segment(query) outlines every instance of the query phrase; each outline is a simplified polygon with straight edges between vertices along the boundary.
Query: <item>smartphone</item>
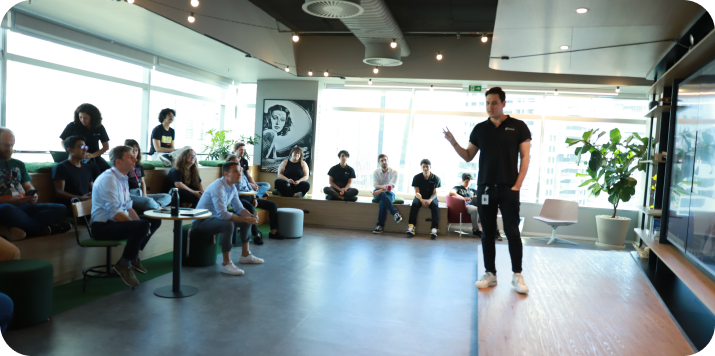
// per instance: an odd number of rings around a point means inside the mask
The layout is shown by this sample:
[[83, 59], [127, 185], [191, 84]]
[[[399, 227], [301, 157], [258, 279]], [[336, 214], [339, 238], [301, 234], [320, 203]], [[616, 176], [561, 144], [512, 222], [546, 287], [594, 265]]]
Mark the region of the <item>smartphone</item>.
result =
[[26, 194], [26, 196], [32, 196], [36, 195], [38, 191], [37, 189], [35, 189], [28, 191]]

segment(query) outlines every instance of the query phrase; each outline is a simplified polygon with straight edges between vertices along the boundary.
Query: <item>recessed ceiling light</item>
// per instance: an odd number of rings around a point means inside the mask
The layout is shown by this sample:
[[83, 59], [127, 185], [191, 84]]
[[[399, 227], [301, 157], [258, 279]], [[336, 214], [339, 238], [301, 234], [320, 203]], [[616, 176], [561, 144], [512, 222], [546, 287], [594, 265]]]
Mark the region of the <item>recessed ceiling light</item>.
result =
[[438, 52], [436, 58], [437, 60], [441, 60], [443, 57], [444, 56], [440, 53], [442, 52]]
[[299, 41], [299, 37], [297, 33], [293, 33], [292, 36], [292, 40], [293, 42], [297, 42]]
[[191, 0], [190, 3], [192, 7], [198, 7], [199, 5], [199, 0]]
[[578, 8], [577, 10], [576, 8], [576, 12], [580, 14], [584, 14], [588, 12], [588, 8]]
[[568, 50], [570, 47], [566, 45], [563, 45], [559, 47], [561, 48], [559, 49], [564, 50]]
[[481, 42], [486, 43], [488, 40], [488, 38], [486, 34], [485, 34], [481, 36]]

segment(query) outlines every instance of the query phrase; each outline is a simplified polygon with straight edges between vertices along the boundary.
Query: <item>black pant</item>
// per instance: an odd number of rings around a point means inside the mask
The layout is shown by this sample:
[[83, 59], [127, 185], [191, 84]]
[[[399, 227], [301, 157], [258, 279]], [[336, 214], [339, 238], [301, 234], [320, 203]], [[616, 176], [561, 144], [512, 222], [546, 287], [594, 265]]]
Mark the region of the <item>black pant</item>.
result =
[[83, 160], [83, 163], [87, 164], [90, 168], [91, 172], [92, 172], [93, 180], [97, 178], [100, 174], [106, 170], [111, 168], [107, 161], [103, 157], [99, 156], [97, 157]]
[[113, 220], [109, 220], [105, 223], [93, 223], [91, 226], [92, 237], [96, 240], [127, 240], [125, 248], [122, 257], [127, 260], [134, 261], [138, 258], [139, 251], [144, 249], [150, 238], [153, 234], [161, 225], [161, 220], [148, 218], [144, 216], [140, 216], [140, 220], [133, 221], [119, 222]]
[[[348, 188], [342, 196], [344, 200], [351, 200], [357, 196], [359, 192], [359, 190], [354, 188]], [[338, 200], [340, 195], [338, 190], [331, 186], [323, 188], [324, 193], [332, 197], [333, 199]]]
[[179, 194], [180, 204], [187, 203], [191, 203], [191, 208], [195, 208], [199, 202], [200, 198], [195, 196], [194, 194], [187, 190], [183, 189], [178, 189]]
[[278, 190], [281, 196], [292, 197], [296, 193], [301, 192], [305, 196], [310, 189], [310, 185], [307, 181], [303, 181], [296, 185], [290, 184], [287, 180], [281, 179], [277, 179], [274, 183], [275, 188]]
[[[261, 199], [257, 199], [257, 207], [268, 211], [269, 214], [270, 226], [271, 229], [278, 229], [278, 224], [277, 211], [278, 207], [276, 203], [268, 200]], [[241, 201], [244, 207], [248, 211], [253, 214], [255, 211], [251, 198], [242, 196]], [[254, 236], [258, 235], [258, 229], [256, 225], [251, 226], [252, 233]]]
[[507, 237], [512, 266], [513, 273], [521, 273], [522, 269], [522, 263], [523, 247], [520, 235], [519, 228], [520, 219], [519, 215], [520, 205], [520, 198], [519, 191], [513, 191], [510, 186], [493, 185], [486, 191], [489, 198], [489, 205], [482, 205], [482, 199], [486, 186], [479, 185], [475, 197], [483, 232], [482, 237], [482, 243], [484, 263], [486, 271], [496, 274], [495, 259], [495, 236], [497, 228], [497, 220], [498, 210], [501, 210], [504, 231]]
[[[430, 203], [429, 207], [432, 213], [431, 228], [438, 228], [439, 220], [439, 212], [438, 201], [435, 197]], [[416, 223], [418, 212], [422, 205], [421, 200], [415, 197], [412, 202], [408, 223], [415, 225]]]

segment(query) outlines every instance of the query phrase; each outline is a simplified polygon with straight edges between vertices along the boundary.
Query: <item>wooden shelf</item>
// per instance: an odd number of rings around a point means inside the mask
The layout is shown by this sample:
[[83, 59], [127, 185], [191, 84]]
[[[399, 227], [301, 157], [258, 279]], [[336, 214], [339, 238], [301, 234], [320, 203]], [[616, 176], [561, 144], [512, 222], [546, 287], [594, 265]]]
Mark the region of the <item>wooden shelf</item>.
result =
[[646, 215], [660, 218], [662, 214], [662, 210], [660, 209], [652, 209], [647, 207], [641, 206], [640, 205], [637, 209], [642, 213]]
[[635, 228], [634, 231], [647, 246], [650, 247], [651, 253], [655, 253], [660, 259], [691, 291], [700, 301], [704, 305], [713, 313], [715, 313], [715, 283], [683, 256], [681, 252], [674, 246], [670, 244], [661, 244], [651, 238], [649, 230]]
[[660, 95], [663, 91], [665, 87], [672, 85], [673, 80], [678, 79], [686, 79], [712, 61], [715, 56], [715, 31], [711, 31], [707, 36], [697, 44], [671, 68], [661, 76], [651, 88], [647, 92], [647, 96], [650, 98], [652, 94]]
[[653, 116], [657, 116], [662, 114], [664, 112], [670, 112], [671, 106], [669, 105], [660, 105], [654, 107], [644, 115], [644, 117], [649, 118]]

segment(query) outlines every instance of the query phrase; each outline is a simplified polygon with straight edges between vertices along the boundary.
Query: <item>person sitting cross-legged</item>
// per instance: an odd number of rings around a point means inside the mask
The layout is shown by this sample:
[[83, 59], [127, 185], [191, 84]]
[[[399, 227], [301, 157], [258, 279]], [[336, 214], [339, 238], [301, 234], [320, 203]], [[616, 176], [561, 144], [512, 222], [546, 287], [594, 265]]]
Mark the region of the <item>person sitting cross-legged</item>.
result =
[[432, 214], [430, 239], [436, 239], [438, 230], [439, 218], [439, 210], [437, 196], [437, 188], [441, 187], [441, 182], [440, 178], [431, 172], [431, 163], [428, 159], [424, 159], [420, 162], [422, 169], [422, 173], [416, 175], [413, 179], [412, 186], [415, 187], [416, 195], [411, 205], [408, 230], [406, 232], [410, 238], [415, 235], [415, 227], [418, 212], [421, 207], [429, 207]]
[[386, 211], [391, 213], [396, 223], [400, 223], [403, 219], [393, 204], [395, 197], [394, 189], [395, 189], [398, 177], [398, 172], [392, 168], [388, 166], [388, 157], [384, 154], [379, 154], [378, 159], [380, 167], [373, 174], [374, 189], [373, 194], [379, 201], [380, 206], [378, 216], [378, 222], [376, 227], [373, 231], [374, 234], [382, 233], [384, 230]]
[[338, 154], [340, 161], [340, 163], [330, 168], [328, 174], [329, 176], [330, 186], [324, 188], [324, 193], [328, 195], [333, 200], [356, 201], [359, 191], [354, 188], [350, 188], [352, 181], [356, 176], [354, 169], [346, 164], [350, 154], [345, 150], [341, 150]]
[[175, 121], [176, 113], [174, 109], [166, 108], [160, 111], [158, 118], [160, 125], [157, 125], [152, 131], [150, 139], [150, 147], [149, 154], [152, 159], [161, 161], [167, 167], [172, 166], [173, 162], [177, 159], [182, 152], [190, 148], [188, 145], [179, 149], [175, 148], [175, 130], [169, 126]]
[[246, 158], [248, 155], [245, 148], [245, 143], [239, 142], [234, 145], [234, 153], [238, 160], [238, 162], [242, 169], [242, 173], [247, 181], [252, 190], [257, 192], [256, 196], [260, 198], [264, 197], [271, 187], [270, 183], [266, 182], [255, 182], [250, 172], [248, 162]]
[[141, 162], [142, 154], [141, 149], [137, 141], [132, 139], [128, 139], [123, 143], [127, 146], [132, 147], [132, 153], [136, 160], [134, 167], [127, 175], [131, 198], [134, 203], [133, 208], [140, 213], [149, 210], [155, 210], [167, 206], [171, 203], [171, 196], [165, 193], [147, 194], [147, 189], [144, 170]]
[[91, 167], [83, 161], [88, 148], [83, 137], [75, 135], [68, 137], [65, 141], [65, 147], [69, 154], [69, 158], [53, 167], [51, 175], [55, 190], [55, 195], [59, 201], [67, 206], [68, 210], [68, 215], [71, 216], [71, 200], [74, 198], [84, 201], [91, 199], [91, 195], [93, 184], [93, 175]]
[[310, 183], [307, 181], [309, 177], [309, 168], [307, 164], [303, 159], [303, 148], [296, 146], [290, 150], [290, 158], [282, 162], [278, 169], [278, 179], [275, 180], [275, 187], [279, 192], [281, 196], [288, 197], [295, 197], [300, 198], [306, 195], [310, 188]]
[[[237, 228], [240, 229], [240, 237], [242, 244], [242, 253], [238, 263], [245, 264], [262, 264], [264, 260], [251, 254], [249, 247], [249, 240], [250, 226], [258, 223], [258, 217], [245, 209], [239, 199], [235, 184], [241, 181], [240, 165], [234, 162], [227, 162], [222, 169], [222, 177], [216, 180], [209, 185], [198, 202], [197, 209], [206, 209], [213, 213], [211, 217], [201, 220], [194, 220], [192, 228], [197, 233], [212, 235], [221, 233], [221, 245], [223, 261], [220, 273], [239, 276], [244, 274], [244, 271], [235, 266], [231, 259], [232, 240]], [[233, 207], [233, 214], [227, 210], [230, 203]]]

